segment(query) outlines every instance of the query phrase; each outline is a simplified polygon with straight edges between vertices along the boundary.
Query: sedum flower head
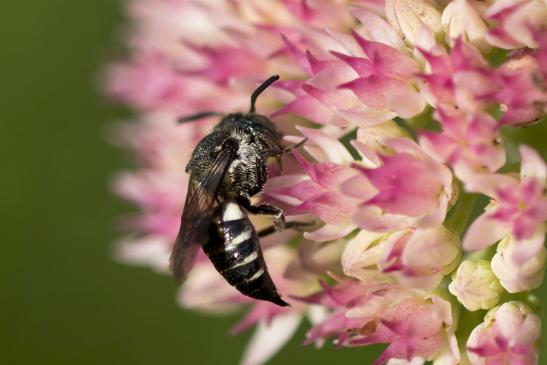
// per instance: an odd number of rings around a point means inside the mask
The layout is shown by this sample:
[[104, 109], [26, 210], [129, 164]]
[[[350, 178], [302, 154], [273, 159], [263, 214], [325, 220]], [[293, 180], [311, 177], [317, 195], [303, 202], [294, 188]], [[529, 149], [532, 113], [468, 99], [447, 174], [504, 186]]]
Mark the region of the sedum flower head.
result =
[[[270, 75], [278, 74], [282, 77], [259, 97], [257, 111], [270, 117], [283, 134], [286, 145], [308, 138], [304, 145], [283, 158], [283, 169], [272, 162], [264, 191], [253, 198], [283, 207], [288, 220], [316, 222], [305, 232], [290, 230], [260, 239], [272, 280], [291, 306], [283, 308], [243, 296], [225, 282], [202, 253], [178, 295], [178, 303], [188, 309], [221, 314], [245, 307], [247, 313], [232, 330], [233, 335], [256, 326], [256, 330], [242, 357], [241, 364], [263, 364], [287, 343], [305, 317], [312, 322], [305, 341], [319, 346], [332, 339], [340, 347], [361, 347], [382, 342], [387, 347], [375, 363], [457, 365], [469, 359], [472, 364], [537, 363], [538, 317], [512, 295], [538, 288], [545, 272], [546, 166], [538, 153], [512, 136], [523, 126], [542, 121], [547, 115], [547, 4], [541, 0], [476, 1], [382, 0], [272, 0], [258, 1], [220, 0], [127, 0], [126, 13], [130, 20], [125, 36], [127, 55], [110, 63], [103, 74], [106, 95], [134, 110], [135, 120], [121, 124], [111, 139], [134, 155], [134, 168], [118, 173], [112, 186], [116, 194], [138, 206], [137, 212], [122, 220], [122, 230], [128, 234], [116, 244], [116, 258], [128, 264], [145, 265], [164, 275], [179, 223], [189, 177], [183, 170], [196, 144], [215, 127], [216, 118], [178, 125], [177, 118], [208, 110], [224, 113], [247, 110], [250, 92]], [[251, 216], [257, 231], [273, 224], [267, 216]], [[491, 199], [484, 212], [475, 218], [477, 196]], [[470, 336], [458, 329], [460, 318], [468, 318], [474, 329]], [[484, 318], [467, 312], [494, 307]]]
[[449, 286], [449, 290], [468, 311], [475, 311], [481, 309], [489, 309], [495, 306], [498, 302], [503, 289], [493, 272], [488, 261], [480, 260], [476, 262], [465, 260], [460, 265], [455, 273], [453, 274], [452, 281]]

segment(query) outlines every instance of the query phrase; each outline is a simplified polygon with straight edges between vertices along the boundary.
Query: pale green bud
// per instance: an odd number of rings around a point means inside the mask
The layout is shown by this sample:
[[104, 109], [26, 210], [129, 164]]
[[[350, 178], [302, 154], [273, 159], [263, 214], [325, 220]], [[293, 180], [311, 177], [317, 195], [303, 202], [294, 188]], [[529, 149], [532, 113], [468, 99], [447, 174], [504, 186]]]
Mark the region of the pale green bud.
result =
[[449, 286], [449, 290], [468, 311], [475, 311], [481, 309], [489, 309], [495, 306], [498, 302], [503, 289], [498, 280], [492, 271], [489, 262], [484, 260], [480, 260], [475, 262], [466, 260], [462, 262], [452, 277], [452, 281]]

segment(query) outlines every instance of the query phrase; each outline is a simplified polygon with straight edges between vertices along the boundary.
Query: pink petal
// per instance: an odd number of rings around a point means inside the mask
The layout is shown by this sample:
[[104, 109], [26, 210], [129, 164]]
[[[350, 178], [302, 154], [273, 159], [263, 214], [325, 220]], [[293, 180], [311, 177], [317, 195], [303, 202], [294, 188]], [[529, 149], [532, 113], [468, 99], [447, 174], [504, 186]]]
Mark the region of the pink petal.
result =
[[324, 226], [314, 231], [304, 233], [304, 238], [318, 242], [324, 242], [334, 240], [345, 236], [353, 231], [356, 227], [350, 224], [341, 224], [337, 225], [333, 224], [325, 224]]
[[366, 177], [361, 174], [358, 174], [348, 179], [340, 185], [340, 190], [345, 194], [353, 198], [358, 199], [365, 202], [367, 201], [379, 193], [378, 189], [374, 187]]
[[513, 232], [515, 239], [520, 240], [527, 239], [531, 237], [537, 232], [539, 228], [543, 226], [545, 219], [538, 220], [532, 219], [526, 216], [521, 216], [514, 220], [513, 225]]
[[342, 32], [339, 32], [330, 28], [326, 28], [326, 32], [337, 42], [346, 50], [347, 50], [350, 55], [357, 56], [364, 56], [364, 53], [360, 46], [357, 43], [354, 38], [347, 34]]
[[378, 125], [386, 122], [391, 120], [397, 116], [397, 114], [393, 112], [385, 110], [371, 109], [362, 104], [358, 106], [350, 109], [344, 110], [335, 109], [334, 112], [354, 125], [358, 127], [370, 127]]
[[193, 268], [178, 294], [177, 302], [187, 308], [198, 308], [204, 312], [213, 313], [225, 313], [233, 310], [239, 307], [239, 303], [231, 299], [243, 296], [240, 294], [224, 280], [219, 280], [218, 274], [213, 268], [208, 259], [207, 261], [199, 262]]
[[352, 90], [355, 94], [363, 103], [372, 108], [383, 109], [388, 107], [387, 102], [388, 97], [392, 98], [395, 96], [405, 96], [416, 92], [405, 82], [388, 76], [379, 74], [375, 74], [368, 77], [361, 77], [347, 83], [342, 84], [338, 87]]
[[306, 137], [313, 143], [320, 147], [326, 154], [330, 162], [341, 164], [347, 163], [354, 160], [348, 151], [338, 140], [333, 138], [321, 131], [316, 129], [306, 128], [307, 127], [296, 126], [296, 129], [300, 132]]
[[489, 73], [485, 72], [478, 71], [474, 69], [467, 71], [461, 71], [457, 73], [453, 76], [454, 83], [460, 88], [469, 90], [475, 95], [483, 95], [491, 93], [497, 91], [500, 86], [493, 77]]
[[296, 185], [289, 186], [272, 191], [269, 195], [273, 195], [271, 193], [278, 195], [283, 195], [291, 197], [296, 199], [300, 201], [304, 201], [311, 198], [316, 195], [323, 193], [324, 190], [316, 183], [310, 180], [306, 180], [295, 184]]
[[314, 73], [318, 73], [327, 68], [328, 67], [334, 66], [338, 63], [337, 62], [333, 60], [323, 60], [316, 58], [308, 49], [306, 52], [306, 56], [313, 72]]
[[406, 79], [415, 75], [418, 71], [418, 65], [413, 59], [400, 51], [385, 44], [377, 42], [369, 41], [363, 38], [355, 32], [351, 32], [353, 36], [372, 62], [376, 71], [386, 75]]
[[125, 239], [116, 243], [116, 249], [114, 256], [116, 259], [127, 264], [149, 266], [160, 272], [167, 272], [168, 265], [171, 248], [171, 243], [163, 237], [159, 236], [148, 236], [138, 239]]
[[309, 181], [309, 177], [304, 174], [295, 174], [293, 175], [284, 175], [276, 177], [270, 178], [266, 183], [264, 189], [265, 194], [278, 200], [290, 205], [295, 205], [300, 204], [300, 201], [294, 198], [285, 195], [278, 192], [280, 190], [297, 184], [303, 181]]
[[351, 6], [347, 9], [362, 23], [362, 30], [368, 38], [374, 41], [386, 44], [392, 47], [404, 51], [405, 47], [400, 35], [380, 16], [370, 11], [360, 7], [355, 6]]
[[426, 105], [426, 101], [424, 97], [421, 93], [417, 92], [407, 92], [409, 93], [396, 95], [388, 96], [386, 100], [386, 104], [388, 109], [396, 112], [399, 117], [403, 118], [410, 118], [422, 112]]
[[[364, 162], [367, 167], [378, 167], [382, 165], [382, 161], [380, 157], [376, 152], [365, 143], [358, 140], [351, 141], [352, 146], [356, 148], [356, 149], [360, 154], [363, 158]], [[373, 166], [366, 165], [366, 162], [368, 162]]]
[[455, 42], [455, 44], [451, 54], [451, 58], [452, 64], [455, 70], [458, 71], [484, 67], [487, 65], [479, 50], [472, 45], [471, 43], [465, 42], [460, 38]]
[[309, 75], [313, 75], [313, 71], [307, 57], [305, 53], [298, 49], [286, 36], [282, 34], [281, 36], [285, 45], [287, 49], [297, 62], [304, 71]]
[[515, 242], [516, 246], [513, 252], [512, 259], [514, 263], [518, 265], [522, 265], [529, 261], [533, 257], [539, 253], [544, 247], [545, 234], [545, 230], [538, 230], [535, 235], [528, 239], [519, 240]]
[[386, 138], [383, 142], [384, 144], [399, 153], [406, 153], [413, 156], [418, 157], [423, 157], [423, 152], [420, 148], [418, 144], [409, 138]]
[[[401, 256], [402, 264], [406, 266], [437, 268], [447, 266], [450, 262], [454, 260], [459, 253], [459, 239], [457, 240], [455, 236], [442, 225], [438, 225], [428, 229], [418, 229], [410, 236], [405, 246]], [[424, 255], [425, 251], [429, 254]]]
[[259, 365], [263, 364], [273, 357], [290, 339], [296, 331], [301, 321], [301, 316], [296, 313], [290, 313], [277, 316], [268, 324], [260, 323], [257, 329], [253, 335], [243, 354], [240, 365]]
[[424, 216], [417, 221], [417, 228], [426, 228], [433, 227], [440, 224], [445, 220], [448, 209], [449, 196], [443, 193], [439, 200], [439, 204], [437, 208], [432, 212]]
[[[302, 86], [303, 90], [312, 97], [324, 105], [330, 111], [337, 109], [344, 109], [353, 107], [356, 105], [353, 101], [355, 98], [342, 91], [338, 90], [330, 91], [332, 90], [324, 90], [313, 85], [309, 83]], [[314, 81], [314, 79], [310, 79], [310, 81]]]
[[501, 227], [499, 220], [492, 219], [489, 213], [484, 213], [474, 221], [468, 229], [463, 238], [463, 246], [465, 250], [476, 251], [487, 247], [503, 238], [510, 231], [505, 227]]
[[433, 74], [447, 75], [451, 75], [453, 72], [452, 64], [449, 57], [445, 55], [440, 55], [429, 52], [426, 50], [420, 49], [420, 53], [424, 56], [430, 67]]
[[444, 133], [433, 132], [425, 131], [420, 134], [419, 142], [421, 147], [429, 154], [434, 157], [438, 160], [443, 162], [448, 161], [458, 147], [454, 140], [448, 135]]
[[326, 192], [309, 199], [297, 206], [289, 208], [285, 211], [287, 215], [292, 215], [304, 213], [312, 213], [320, 217], [321, 220], [327, 223], [335, 224], [339, 224], [347, 221], [347, 217], [351, 214], [354, 209], [355, 204], [355, 200], [343, 196], [333, 192]]
[[332, 111], [311, 96], [306, 95], [300, 97], [289, 103], [271, 115], [272, 118], [287, 114], [296, 114], [320, 124], [329, 124], [332, 120]]
[[368, 204], [378, 205], [388, 213], [397, 214], [402, 214], [412, 216], [418, 216], [435, 209], [438, 205], [438, 196], [441, 192], [442, 186], [426, 161], [419, 160], [405, 153], [399, 153], [399, 154], [383, 158], [384, 163], [381, 167], [374, 169], [369, 169], [364, 172], [373, 185], [381, 192], [370, 200]]
[[332, 54], [348, 64], [351, 67], [361, 76], [368, 76], [375, 72], [374, 71], [371, 61], [367, 59], [359, 57], [351, 56], [336, 52], [331, 51]]
[[532, 178], [537, 179], [538, 183], [543, 187], [545, 186], [545, 181], [547, 177], [547, 168], [544, 162], [537, 152], [531, 148], [525, 145], [521, 145], [519, 149], [521, 157], [521, 179], [526, 180]]
[[334, 66], [328, 67], [307, 80], [301, 87], [306, 93], [315, 98], [326, 106], [331, 108], [346, 109], [352, 108], [359, 104], [357, 99], [351, 91], [345, 90], [341, 90], [338, 85], [348, 82], [358, 77], [358, 73], [342, 62]]
[[354, 222], [361, 228], [374, 232], [391, 232], [401, 230], [409, 227], [413, 227], [416, 223], [416, 219], [408, 216], [383, 213], [379, 207], [375, 206], [367, 206], [365, 205], [357, 210], [353, 218]]
[[513, 191], [518, 191], [519, 183], [512, 177], [507, 175], [495, 174], [481, 174], [479, 175], [472, 171], [462, 171], [462, 179], [465, 183], [465, 189], [469, 192], [479, 192], [491, 197], [496, 198], [499, 187], [513, 189]]

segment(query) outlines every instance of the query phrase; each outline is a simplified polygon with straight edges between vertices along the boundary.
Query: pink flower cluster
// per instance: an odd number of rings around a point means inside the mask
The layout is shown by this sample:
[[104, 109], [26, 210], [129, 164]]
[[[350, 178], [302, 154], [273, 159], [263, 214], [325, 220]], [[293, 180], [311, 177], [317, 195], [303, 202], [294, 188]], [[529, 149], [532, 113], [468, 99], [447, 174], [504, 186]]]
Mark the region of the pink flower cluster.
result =
[[[547, 254], [544, 243], [547, 215], [546, 164], [532, 147], [520, 145], [518, 156], [506, 146], [515, 144], [502, 131], [538, 122], [547, 116], [547, 6], [543, 0], [452, 1], [400, 0], [263, 0], [259, 1], [167, 0], [132, 0], [127, 3], [129, 57], [111, 63], [104, 74], [107, 95], [132, 107], [139, 120], [121, 126], [116, 140], [133, 152], [137, 169], [119, 174], [114, 183], [115, 192], [139, 206], [139, 213], [122, 221], [129, 235], [118, 244], [117, 257], [125, 262], [148, 265], [164, 273], [180, 219], [188, 178], [183, 169], [198, 141], [212, 130], [214, 119], [176, 126], [175, 118], [204, 111], [230, 112], [247, 109], [249, 92], [271, 74], [281, 74], [281, 80], [265, 92], [257, 107], [261, 114], [270, 115], [289, 143], [308, 138], [302, 149], [286, 159], [283, 173], [273, 170], [261, 197], [283, 207], [291, 219], [316, 221], [318, 227], [305, 233], [287, 231], [262, 240], [266, 261], [275, 284], [292, 306], [281, 308], [269, 303], [252, 301], [227, 285], [204, 256], [200, 257], [179, 295], [182, 306], [219, 313], [244, 305], [251, 307], [248, 314], [233, 330], [239, 332], [257, 324], [257, 329], [241, 361], [247, 365], [264, 363], [283, 346], [306, 316], [313, 324], [306, 341], [320, 345], [332, 337], [338, 346], [364, 346], [379, 342], [388, 346], [375, 364], [478, 364], [536, 364], [540, 321], [523, 302], [507, 301], [513, 293], [528, 292], [541, 285]], [[459, 319], [478, 309], [491, 310], [472, 331], [458, 330]], [[470, 216], [480, 193], [491, 200], [479, 217]], [[271, 225], [267, 219], [252, 217], [256, 228]], [[520, 176], [507, 159], [520, 161]]]

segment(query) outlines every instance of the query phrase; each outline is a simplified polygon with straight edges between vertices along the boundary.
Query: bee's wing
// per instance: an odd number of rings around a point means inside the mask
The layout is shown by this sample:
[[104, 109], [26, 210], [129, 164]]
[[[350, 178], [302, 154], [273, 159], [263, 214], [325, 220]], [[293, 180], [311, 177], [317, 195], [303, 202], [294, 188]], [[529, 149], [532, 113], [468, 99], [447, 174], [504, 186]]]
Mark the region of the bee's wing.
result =
[[193, 264], [199, 248], [208, 242], [208, 230], [214, 205], [217, 197], [219, 186], [223, 179], [231, 163], [236, 155], [237, 145], [229, 144], [218, 155], [205, 173], [203, 172], [201, 182], [196, 178], [194, 172], [190, 177], [187, 196], [181, 220], [181, 224], [170, 259], [170, 267], [177, 282], [180, 283], [184, 281]]

